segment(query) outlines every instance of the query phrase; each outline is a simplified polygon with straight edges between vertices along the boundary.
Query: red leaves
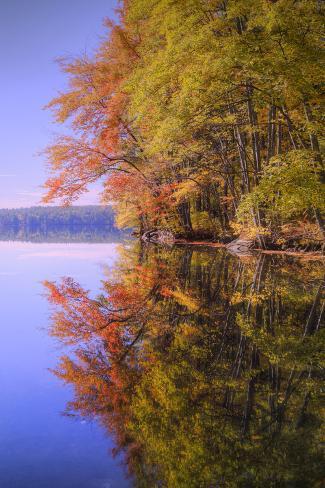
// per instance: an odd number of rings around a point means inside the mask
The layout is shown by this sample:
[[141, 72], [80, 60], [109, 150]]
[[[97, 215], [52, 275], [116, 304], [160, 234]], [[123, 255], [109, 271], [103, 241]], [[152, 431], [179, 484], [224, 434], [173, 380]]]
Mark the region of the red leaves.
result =
[[110, 32], [107, 41], [102, 42], [94, 59], [83, 56], [72, 60], [64, 59], [60, 61], [62, 69], [69, 77], [69, 88], [67, 92], [59, 95], [47, 106], [53, 109], [58, 122], [63, 123], [69, 119], [77, 137], [63, 137], [45, 151], [49, 165], [55, 176], [48, 179], [44, 187], [47, 191], [43, 201], [48, 202], [58, 199], [67, 204], [76, 199], [87, 190], [89, 184], [117, 170], [127, 171], [126, 166], [130, 165], [127, 158], [130, 147], [137, 145], [134, 136], [130, 134], [127, 110], [128, 97], [123, 90], [123, 84], [137, 57], [135, 41], [128, 37], [123, 26], [107, 21]]

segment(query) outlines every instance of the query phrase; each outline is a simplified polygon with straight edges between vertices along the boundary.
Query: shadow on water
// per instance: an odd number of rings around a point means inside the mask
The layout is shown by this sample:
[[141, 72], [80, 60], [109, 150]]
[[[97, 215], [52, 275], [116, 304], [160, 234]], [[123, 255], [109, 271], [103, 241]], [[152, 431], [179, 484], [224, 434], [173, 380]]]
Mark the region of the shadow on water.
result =
[[70, 277], [59, 283], [45, 282], [48, 298], [54, 307], [50, 331], [52, 335], [70, 346], [53, 373], [74, 387], [74, 397], [67, 406], [67, 414], [96, 418], [115, 439], [116, 452], [122, 453], [135, 485], [143, 487], [293, 487], [322, 486], [321, 423], [321, 399], [324, 300], [324, 269], [320, 263], [308, 263], [287, 257], [265, 256], [240, 260], [221, 250], [199, 250], [188, 247], [167, 249], [135, 243], [121, 249], [119, 264], [102, 283], [102, 294], [94, 298]]

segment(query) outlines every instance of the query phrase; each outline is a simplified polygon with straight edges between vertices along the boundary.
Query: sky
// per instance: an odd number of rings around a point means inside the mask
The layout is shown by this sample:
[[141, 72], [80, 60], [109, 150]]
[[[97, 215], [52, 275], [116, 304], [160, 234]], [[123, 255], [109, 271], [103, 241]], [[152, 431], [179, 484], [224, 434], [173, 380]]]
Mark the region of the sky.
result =
[[[54, 123], [51, 113], [42, 108], [67, 85], [65, 77], [54, 60], [62, 56], [73, 56], [83, 52], [91, 53], [104, 33], [103, 20], [106, 16], [114, 19], [117, 0], [0, 0], [0, 172], [0, 208], [26, 207], [39, 204], [43, 191], [41, 187], [47, 175], [44, 157], [38, 154], [52, 141], [54, 136], [60, 129]], [[98, 188], [94, 188], [79, 201], [80, 204], [98, 204]]]

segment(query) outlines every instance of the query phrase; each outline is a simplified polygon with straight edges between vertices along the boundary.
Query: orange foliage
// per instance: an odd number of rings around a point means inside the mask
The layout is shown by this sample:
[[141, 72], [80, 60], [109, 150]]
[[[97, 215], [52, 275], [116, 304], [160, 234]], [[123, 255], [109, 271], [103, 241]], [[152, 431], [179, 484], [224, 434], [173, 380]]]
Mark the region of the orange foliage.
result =
[[45, 151], [50, 169], [55, 176], [48, 179], [44, 186], [47, 192], [43, 200], [47, 203], [59, 198], [64, 204], [69, 204], [87, 190], [89, 184], [116, 171], [132, 173], [136, 173], [137, 163], [136, 158], [130, 156], [138, 146], [137, 138], [131, 131], [126, 109], [127, 105], [127, 96], [122, 87], [125, 78], [138, 58], [136, 51], [136, 40], [128, 37], [122, 24], [117, 25], [107, 19], [106, 24], [110, 32], [108, 40], [102, 43], [94, 59], [89, 59], [86, 55], [73, 59], [59, 59], [62, 70], [69, 76], [69, 89], [52, 100], [48, 106], [54, 111], [57, 122], [64, 123], [69, 119], [76, 135], [72, 137], [61, 137]]

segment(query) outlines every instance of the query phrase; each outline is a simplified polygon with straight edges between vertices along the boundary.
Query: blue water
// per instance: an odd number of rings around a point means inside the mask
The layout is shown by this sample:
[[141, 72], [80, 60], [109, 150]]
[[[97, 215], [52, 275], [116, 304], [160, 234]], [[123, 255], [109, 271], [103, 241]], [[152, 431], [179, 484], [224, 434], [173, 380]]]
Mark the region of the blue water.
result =
[[116, 258], [116, 244], [41, 244], [14, 242], [0, 242], [0, 381], [1, 391], [0, 414], [0, 488], [124, 488], [132, 485], [127, 479], [120, 459], [113, 459], [110, 453], [113, 443], [96, 423], [70, 419], [61, 415], [66, 403], [72, 398], [71, 390], [54, 377], [48, 368], [54, 367], [62, 352], [55, 340], [47, 335], [46, 328], [49, 322], [49, 305], [43, 294], [42, 280], [55, 280], [63, 276], [72, 276], [82, 285], [96, 293], [105, 266], [112, 267]]

